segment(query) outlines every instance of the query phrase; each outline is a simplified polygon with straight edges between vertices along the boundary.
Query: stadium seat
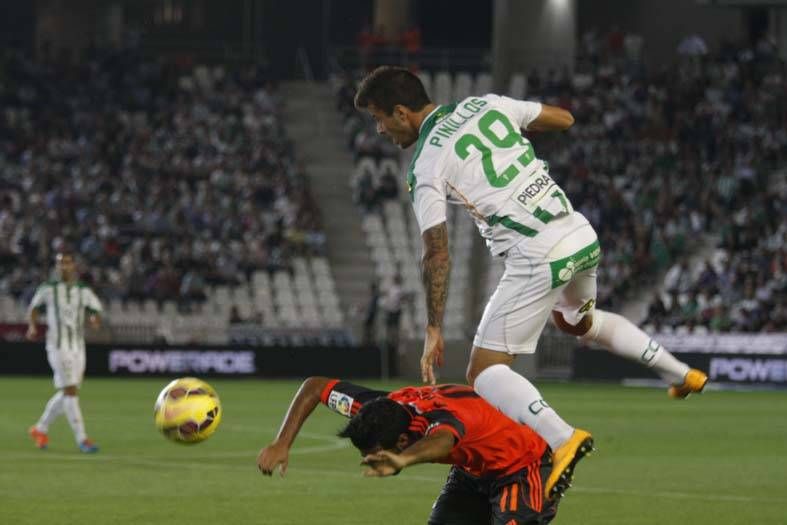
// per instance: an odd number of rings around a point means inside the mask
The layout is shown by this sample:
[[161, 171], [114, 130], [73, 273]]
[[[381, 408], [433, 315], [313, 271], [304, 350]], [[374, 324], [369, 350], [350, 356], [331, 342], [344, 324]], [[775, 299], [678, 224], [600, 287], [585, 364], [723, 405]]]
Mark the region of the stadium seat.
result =
[[312, 270], [315, 277], [322, 276], [330, 276], [330, 271], [329, 266], [327, 260], [323, 257], [315, 257], [311, 259], [312, 266]]
[[473, 88], [473, 81], [472, 77], [469, 73], [464, 72], [460, 73], [457, 73], [454, 80], [452, 101], [459, 101], [471, 95]]
[[109, 315], [112, 319], [121, 319], [125, 311], [123, 307], [122, 300], [114, 299], [109, 302], [107, 310]]
[[292, 262], [294, 272], [295, 276], [307, 275], [309, 274], [308, 265], [305, 258], [301, 257], [295, 257]]
[[436, 73], [434, 77], [434, 89], [433, 100], [439, 104], [444, 104], [452, 102], [452, 95], [453, 95], [451, 74], [444, 71]]
[[473, 88], [473, 94], [475, 95], [482, 96], [492, 92], [492, 76], [488, 73], [479, 73], [475, 79], [475, 84]]
[[433, 96], [432, 89], [432, 76], [430, 72], [422, 70], [423, 71], [419, 71], [417, 75], [421, 81], [428, 95]]
[[401, 174], [401, 170], [400, 163], [396, 160], [389, 158], [385, 158], [380, 161], [379, 166], [379, 174], [391, 174], [398, 179]]
[[521, 73], [516, 73], [511, 76], [509, 83], [508, 95], [513, 98], [521, 100], [525, 99], [527, 92], [527, 83], [525, 75]]
[[162, 312], [164, 316], [174, 316], [178, 314], [178, 311], [176, 302], [171, 300], [163, 302]]
[[215, 303], [228, 304], [233, 300], [231, 289], [229, 286], [223, 285], [219, 285], [214, 288], [212, 295], [212, 299]]
[[2, 295], [4, 296], [0, 296], [0, 319], [4, 320], [8, 320], [8, 322], [16, 322], [17, 316], [17, 307], [15, 302], [12, 296]]
[[376, 214], [366, 214], [362, 219], [362, 230], [368, 234], [375, 233], [382, 233], [383, 229], [382, 219]]
[[142, 312], [150, 317], [154, 317], [158, 315], [159, 311], [157, 303], [153, 299], [148, 299], [143, 302], [142, 307]]

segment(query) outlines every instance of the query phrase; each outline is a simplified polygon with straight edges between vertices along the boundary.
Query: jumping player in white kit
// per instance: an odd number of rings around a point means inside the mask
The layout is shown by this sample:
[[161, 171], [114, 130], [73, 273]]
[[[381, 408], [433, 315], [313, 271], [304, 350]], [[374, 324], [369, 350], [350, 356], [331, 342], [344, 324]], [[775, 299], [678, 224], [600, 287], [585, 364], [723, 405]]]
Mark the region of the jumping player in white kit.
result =
[[670, 386], [669, 396], [680, 399], [703, 389], [708, 376], [678, 360], [624, 317], [595, 308], [597, 268], [602, 253], [596, 233], [586, 218], [574, 210], [568, 197], [551, 177], [547, 163], [537, 157], [532, 146], [519, 130], [540, 131], [566, 130], [573, 124], [573, 116], [561, 108], [494, 95], [472, 96], [450, 105], [433, 104], [418, 77], [405, 69], [383, 66], [370, 73], [362, 82], [355, 99], [356, 108], [367, 111], [376, 121], [378, 131], [402, 148], [416, 145], [406, 179], [423, 240], [422, 276], [425, 289], [428, 315], [421, 367], [423, 381], [435, 384], [434, 366], [443, 364], [442, 326], [450, 265], [446, 219], [446, 203], [462, 205], [470, 213], [493, 255], [505, 259], [505, 273], [487, 305], [477, 330], [467, 371], [467, 380], [480, 395], [513, 419], [531, 427], [545, 439], [553, 451], [553, 469], [544, 486], [547, 499], [560, 496], [570, 482], [576, 463], [593, 448], [591, 433], [569, 426], [544, 400], [534, 385], [509, 367], [517, 354], [535, 353], [537, 341], [550, 314], [559, 329], [655, 370]]
[[64, 412], [76, 439], [79, 450], [85, 453], [95, 453], [99, 449], [87, 436], [77, 394], [85, 372], [85, 339], [84, 335], [85, 313], [92, 328], [99, 329], [101, 320], [102, 305], [92, 290], [77, 280], [76, 264], [72, 254], [60, 251], [56, 256], [56, 268], [59, 278], [45, 282], [38, 287], [29, 307], [29, 322], [27, 338], [34, 342], [38, 337], [37, 323], [39, 309], [46, 308], [47, 323], [46, 348], [48, 360], [54, 374], [54, 384], [57, 391], [48, 402], [44, 412], [38, 422], [29, 429], [29, 434], [39, 449], [46, 449], [48, 445], [48, 429], [53, 421]]

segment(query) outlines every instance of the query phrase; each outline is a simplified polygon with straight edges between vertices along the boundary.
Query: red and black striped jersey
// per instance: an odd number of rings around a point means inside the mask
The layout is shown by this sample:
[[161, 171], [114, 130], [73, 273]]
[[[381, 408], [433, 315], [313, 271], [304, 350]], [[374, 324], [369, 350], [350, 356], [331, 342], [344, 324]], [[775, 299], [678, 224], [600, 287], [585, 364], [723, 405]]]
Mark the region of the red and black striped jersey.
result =
[[330, 382], [322, 392], [321, 401], [331, 409], [347, 417], [353, 417], [365, 402], [384, 396], [397, 402], [406, 408], [411, 415], [410, 432], [414, 441], [439, 430], [449, 431], [455, 436], [455, 445], [449, 456], [439, 462], [455, 465], [476, 476], [505, 476], [518, 471], [539, 460], [548, 447], [543, 439], [531, 429], [508, 418], [482, 398], [470, 386], [449, 384], [434, 386], [408, 387], [391, 392], [378, 391], [343, 381], [335, 380]]

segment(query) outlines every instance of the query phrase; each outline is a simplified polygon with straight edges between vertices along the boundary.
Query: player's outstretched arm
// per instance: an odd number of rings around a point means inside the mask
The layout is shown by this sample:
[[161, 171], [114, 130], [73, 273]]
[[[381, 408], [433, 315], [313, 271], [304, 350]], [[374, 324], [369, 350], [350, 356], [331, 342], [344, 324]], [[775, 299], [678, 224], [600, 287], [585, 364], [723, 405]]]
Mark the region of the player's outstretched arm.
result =
[[384, 450], [363, 457], [362, 463], [368, 466], [363, 475], [370, 477], [384, 477], [398, 474], [403, 469], [414, 464], [434, 462], [448, 456], [455, 445], [455, 437], [453, 433], [447, 430], [438, 430], [430, 435], [419, 440], [399, 454]]
[[424, 231], [422, 235], [424, 250], [422, 261], [422, 280], [426, 296], [427, 322], [425, 340], [421, 364], [422, 380], [431, 384], [435, 384], [434, 365], [441, 366], [443, 362], [443, 348], [442, 327], [448, 288], [448, 279], [450, 271], [450, 258], [448, 246], [448, 239], [447, 224], [443, 222]]
[[45, 305], [48, 297], [50, 297], [50, 287], [45, 285], [40, 285], [36, 291], [30, 303], [28, 311], [28, 329], [26, 334], [27, 340], [34, 341], [37, 339], [38, 335], [37, 325], [39, 321], [39, 309]]
[[38, 312], [36, 308], [31, 308], [28, 315], [28, 327], [26, 335], [26, 338], [31, 341], [35, 341], [38, 336], [37, 323], [38, 325]]
[[572, 126], [574, 122], [574, 118], [570, 112], [559, 107], [542, 104], [542, 108], [538, 117], [527, 126], [527, 131], [560, 131], [565, 130]]
[[294, 397], [288, 409], [276, 438], [258, 454], [257, 463], [259, 470], [264, 474], [270, 476], [278, 466], [282, 477], [286, 473], [288, 462], [288, 453], [297, 435], [303, 424], [320, 402], [320, 397], [322, 392], [331, 380], [324, 377], [311, 377], [305, 380]]

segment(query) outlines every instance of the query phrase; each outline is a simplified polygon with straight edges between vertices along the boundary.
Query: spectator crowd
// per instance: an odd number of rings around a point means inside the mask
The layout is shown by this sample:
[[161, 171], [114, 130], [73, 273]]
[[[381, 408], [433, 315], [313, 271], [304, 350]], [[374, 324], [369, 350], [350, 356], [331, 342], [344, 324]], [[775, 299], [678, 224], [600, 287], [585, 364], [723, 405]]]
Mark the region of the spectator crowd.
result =
[[[589, 218], [601, 236], [603, 262], [600, 272], [600, 302], [610, 304], [626, 298], [690, 252], [706, 234], [719, 234], [735, 228], [735, 216], [763, 202], [774, 212], [770, 220], [783, 224], [785, 216], [783, 185], [787, 145], [787, 102], [783, 95], [787, 86], [784, 63], [767, 44], [751, 48], [724, 45], [717, 54], [680, 54], [674, 63], [660, 69], [648, 69], [630, 53], [601, 52], [581, 55], [574, 75], [530, 76], [530, 91], [538, 98], [571, 109], [577, 122], [567, 134], [535, 135], [536, 151], [546, 159], [577, 208]], [[745, 229], [753, 228], [747, 217]], [[776, 232], [762, 232], [763, 238]]]
[[183, 70], [172, 64], [145, 59], [130, 49], [70, 62], [35, 61], [11, 49], [0, 50], [0, 292], [27, 301], [36, 285], [46, 278], [55, 250], [65, 245], [78, 253], [88, 280], [103, 299], [139, 299], [176, 300], [185, 306], [204, 297], [210, 285], [244, 283], [257, 269], [288, 269], [292, 256], [322, 253], [325, 241], [319, 213], [283, 130], [280, 114], [281, 101], [264, 72], [252, 66], [234, 71], [203, 67]]

